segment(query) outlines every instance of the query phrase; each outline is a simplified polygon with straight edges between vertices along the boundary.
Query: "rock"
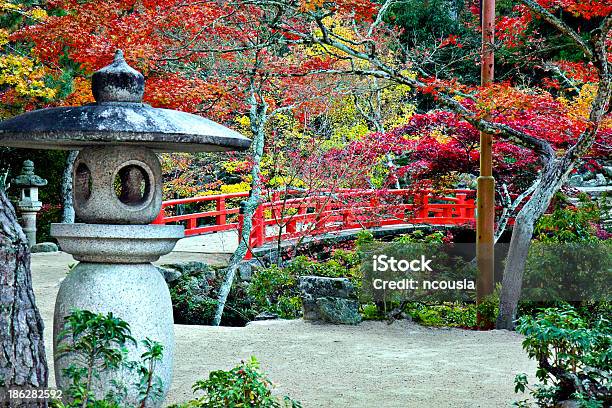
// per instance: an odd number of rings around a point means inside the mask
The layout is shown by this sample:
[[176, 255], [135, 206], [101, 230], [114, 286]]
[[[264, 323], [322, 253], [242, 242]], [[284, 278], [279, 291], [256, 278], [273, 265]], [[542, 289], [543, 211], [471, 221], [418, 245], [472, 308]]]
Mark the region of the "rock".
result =
[[50, 242], [42, 242], [44, 243], [39, 243], [32, 246], [30, 249], [32, 253], [40, 253], [57, 252], [59, 249], [57, 245], [57, 244]]
[[353, 284], [347, 278], [332, 278], [312, 276], [304, 276], [299, 278], [299, 289], [303, 294], [307, 294], [315, 298], [325, 297], [354, 298], [356, 297], [356, 292]]
[[302, 294], [303, 316], [304, 320], [321, 321], [336, 324], [356, 324], [362, 321], [358, 311], [359, 303], [357, 300], [356, 291], [354, 286], [347, 278], [332, 278], [312, 276], [305, 276], [300, 278], [299, 283], [299, 288]]
[[575, 174], [569, 178], [568, 184], [571, 186], [576, 187], [581, 186], [584, 182], [584, 180], [582, 176], [578, 174]]
[[182, 275], [178, 270], [170, 268], [156, 266], [157, 270], [162, 274], [166, 283], [171, 283], [179, 279]]
[[605, 176], [609, 178], [612, 178], [612, 166], [602, 166], [602, 171]]
[[599, 173], [595, 175], [595, 180], [597, 184], [597, 186], [605, 186], [607, 183], [606, 179], [604, 175], [600, 173]]
[[580, 406], [578, 402], [574, 400], [565, 400], [560, 402], [554, 407], [561, 408], [577, 408]]
[[263, 313], [259, 313], [254, 319], [255, 321], [274, 320], [279, 318], [278, 314], [269, 312], [261, 312]]
[[253, 274], [256, 269], [260, 264], [258, 260], [249, 260], [241, 262], [238, 266], [239, 278], [243, 281], [250, 282]]
[[204, 274], [207, 279], [214, 279], [216, 276], [216, 272], [207, 264], [203, 262], [194, 261], [180, 263], [168, 264], [161, 265], [163, 268], [172, 269], [178, 271], [182, 275], [195, 275]]
[[361, 317], [358, 311], [359, 304], [357, 300], [327, 297], [324, 297], [316, 299], [317, 312], [321, 320], [335, 324], [347, 324], [354, 325], [361, 322]]

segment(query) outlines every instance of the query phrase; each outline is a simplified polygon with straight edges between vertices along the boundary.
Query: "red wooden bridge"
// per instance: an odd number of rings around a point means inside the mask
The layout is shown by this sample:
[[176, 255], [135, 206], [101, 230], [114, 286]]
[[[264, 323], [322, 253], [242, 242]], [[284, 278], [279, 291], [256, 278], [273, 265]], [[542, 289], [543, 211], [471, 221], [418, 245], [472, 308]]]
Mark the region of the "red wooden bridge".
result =
[[[344, 189], [336, 191], [322, 191], [308, 194], [300, 191], [265, 193], [266, 199], [255, 211], [249, 245], [253, 249], [275, 241], [296, 239], [304, 235], [315, 236], [332, 232], [367, 228], [413, 224], [421, 224], [453, 226], [473, 223], [475, 216], [474, 190], [447, 190], [443, 192], [404, 190], [354, 190]], [[239, 204], [250, 195], [246, 192], [170, 200], [163, 202], [161, 212], [153, 224], [185, 224], [185, 236], [191, 236], [231, 230], [236, 230], [240, 238], [244, 218]]]

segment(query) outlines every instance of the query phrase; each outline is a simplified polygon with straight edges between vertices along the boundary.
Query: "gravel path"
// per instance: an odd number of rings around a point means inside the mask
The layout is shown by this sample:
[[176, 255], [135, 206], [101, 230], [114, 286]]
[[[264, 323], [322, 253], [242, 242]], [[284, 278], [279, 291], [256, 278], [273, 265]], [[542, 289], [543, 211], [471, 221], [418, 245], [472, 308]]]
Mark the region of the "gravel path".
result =
[[[455, 329], [431, 329], [407, 322], [397, 322], [391, 325], [381, 322], [364, 322], [357, 326], [320, 325], [296, 320], [259, 322], [240, 328], [175, 325], [177, 344], [174, 379], [167, 403], [184, 401], [192, 397], [191, 384], [216, 369], [228, 369], [254, 354], [277, 386], [276, 391], [300, 400], [304, 407], [408, 408], [480, 407], [487, 408], [508, 407], [516, 397], [513, 391], [513, 377], [518, 372], [535, 373], [535, 365], [521, 350], [521, 336], [507, 331], [474, 332]], [[33, 277], [36, 300], [48, 328], [52, 327], [53, 305], [60, 281], [73, 261], [71, 255], [59, 254], [33, 254]], [[215, 263], [226, 262], [226, 256], [199, 254], [172, 254], [161, 262], [196, 259]], [[51, 334], [49, 328], [45, 334], [49, 357], [51, 353]]]

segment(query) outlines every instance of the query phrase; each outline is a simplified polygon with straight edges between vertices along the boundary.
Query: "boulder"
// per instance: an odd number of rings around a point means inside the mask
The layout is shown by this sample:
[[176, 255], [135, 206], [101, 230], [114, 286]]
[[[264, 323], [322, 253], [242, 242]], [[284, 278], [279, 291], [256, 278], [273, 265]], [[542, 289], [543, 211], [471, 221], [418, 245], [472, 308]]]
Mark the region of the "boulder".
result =
[[261, 263], [257, 260], [248, 260], [246, 261], [242, 261], [238, 266], [238, 272], [240, 280], [247, 282], [251, 282], [252, 276], [256, 269]]
[[344, 324], [355, 325], [361, 322], [361, 317], [358, 311], [359, 304], [357, 300], [345, 299], [339, 298], [323, 297], [316, 300], [319, 317], [324, 321], [335, 324]]
[[301, 293], [303, 309], [303, 320], [320, 321], [335, 324], [357, 324], [362, 320], [358, 310], [359, 304], [355, 288], [353, 284], [346, 278], [332, 278], [312, 276], [304, 276], [299, 279], [299, 288]]
[[332, 278], [313, 276], [304, 276], [299, 278], [299, 289], [303, 294], [307, 294], [315, 298], [324, 297], [352, 298], [356, 298], [356, 292], [353, 284], [346, 278]]
[[216, 276], [216, 272], [207, 264], [203, 262], [195, 261], [188, 262], [179, 263], [171, 264], [165, 264], [160, 267], [167, 269], [172, 269], [178, 272], [182, 275], [198, 275], [202, 274], [205, 275], [206, 279], [214, 279]]
[[181, 277], [182, 273], [177, 270], [172, 268], [155, 266], [159, 272], [160, 272], [164, 279], [167, 283], [171, 283], [177, 280]]
[[56, 252], [60, 249], [58, 249], [58, 245], [52, 242], [42, 242], [44, 243], [40, 243], [33, 245], [29, 250], [33, 253], [41, 253]]
[[575, 187], [582, 186], [584, 182], [584, 180], [582, 176], [578, 174], [577, 174], [570, 176], [568, 183], [571, 186]]

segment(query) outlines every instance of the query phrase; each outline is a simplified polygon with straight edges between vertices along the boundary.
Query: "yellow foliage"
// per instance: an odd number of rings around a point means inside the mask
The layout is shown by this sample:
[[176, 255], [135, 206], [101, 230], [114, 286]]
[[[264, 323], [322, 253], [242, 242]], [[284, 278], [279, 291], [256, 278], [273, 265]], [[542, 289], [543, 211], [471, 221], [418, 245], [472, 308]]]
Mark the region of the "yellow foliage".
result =
[[[9, 95], [10, 101], [8, 105], [14, 108], [16, 104], [26, 103], [33, 98], [51, 99], [56, 96], [57, 91], [46, 86], [44, 80], [47, 70], [33, 56], [20, 54], [10, 44], [10, 31], [5, 28], [0, 30], [0, 87], [4, 87], [4, 95], [0, 93], [0, 103], [3, 96]], [[27, 8], [7, 0], [0, 0], [0, 14], [17, 13], [23, 16], [37, 20], [44, 20], [47, 16], [46, 11], [38, 7]], [[12, 112], [0, 110], [0, 117]]]

